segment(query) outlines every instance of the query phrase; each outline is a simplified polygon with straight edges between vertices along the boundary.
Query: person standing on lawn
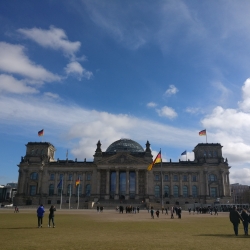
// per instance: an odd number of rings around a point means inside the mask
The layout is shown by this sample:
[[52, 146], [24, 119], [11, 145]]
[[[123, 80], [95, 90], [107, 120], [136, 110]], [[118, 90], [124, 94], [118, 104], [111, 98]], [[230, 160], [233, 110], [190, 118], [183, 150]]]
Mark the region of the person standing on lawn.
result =
[[49, 215], [49, 222], [48, 227], [50, 227], [50, 222], [52, 222], [53, 226], [53, 228], [55, 228], [54, 217], [54, 213], [56, 210], [55, 206], [52, 205], [49, 211], [50, 212]]
[[42, 203], [38, 208], [37, 210], [38, 224], [38, 228], [42, 227], [43, 218], [45, 211]]
[[230, 212], [229, 216], [230, 220], [233, 225], [234, 231], [236, 236], [238, 236], [238, 229], [240, 221], [240, 219], [243, 223], [244, 222], [243, 218], [241, 216], [238, 212], [235, 205], [234, 207], [233, 205], [233, 209]]

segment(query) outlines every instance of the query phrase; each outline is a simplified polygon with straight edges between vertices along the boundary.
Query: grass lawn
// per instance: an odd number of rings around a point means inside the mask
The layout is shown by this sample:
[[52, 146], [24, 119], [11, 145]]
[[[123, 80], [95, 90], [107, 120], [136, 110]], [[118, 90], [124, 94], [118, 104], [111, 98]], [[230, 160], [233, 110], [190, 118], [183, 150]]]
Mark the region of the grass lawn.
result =
[[146, 250], [159, 249], [184, 249], [190, 250], [197, 249], [201, 250], [204, 249], [226, 250], [231, 249], [249, 249], [250, 237], [244, 236], [242, 223], [240, 224], [239, 231], [239, 236], [234, 236], [233, 229], [228, 217], [228, 213], [219, 213], [219, 216], [209, 215], [194, 215], [184, 211], [182, 215], [182, 219], [170, 219], [170, 215], [160, 214], [160, 218], [151, 219], [150, 214], [146, 211], [142, 211], [138, 214], [120, 214], [111, 210], [98, 213], [93, 210], [56, 210], [55, 217], [56, 228], [48, 228], [48, 208], [44, 217], [43, 228], [37, 228], [36, 209], [24, 209], [20, 208], [20, 213], [15, 214], [13, 209], [0, 209], [0, 249], [8, 250], [19, 249], [25, 250], [32, 249], [84, 249], [97, 250], [102, 249], [115, 250], [124, 249], [128, 250], [141, 249]]

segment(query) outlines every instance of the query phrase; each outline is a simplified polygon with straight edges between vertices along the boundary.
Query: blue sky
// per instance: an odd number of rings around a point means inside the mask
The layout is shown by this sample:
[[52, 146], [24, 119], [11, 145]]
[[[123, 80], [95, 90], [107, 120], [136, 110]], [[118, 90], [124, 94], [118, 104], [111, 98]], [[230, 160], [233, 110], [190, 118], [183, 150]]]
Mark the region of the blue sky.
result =
[[[98, 140], [101, 140], [103, 152], [113, 142], [122, 138], [130, 138], [144, 146], [148, 140], [155, 155], [161, 148], [164, 160], [178, 161], [183, 151], [187, 150], [189, 159], [193, 159], [192, 151], [197, 144], [206, 141], [206, 137], [197, 135], [200, 130], [207, 129], [207, 140], [211, 143], [221, 143], [223, 147], [223, 156], [228, 159], [231, 170], [231, 183], [249, 184], [250, 176], [249, 164], [250, 160], [250, 129], [249, 125], [250, 119], [250, 20], [249, 16], [250, 2], [242, 0], [236, 1], [214, 0], [208, 1], [178, 1], [112, 0], [108, 1], [98, 0], [11, 1], [1, 0], [0, 7], [0, 130], [1, 147], [0, 184], [18, 180], [18, 164], [26, 149], [25, 144], [36, 141], [48, 141], [56, 147], [56, 158], [65, 159], [67, 150], [71, 159], [92, 160]], [[38, 137], [37, 132], [43, 128], [45, 132], [44, 138]]]

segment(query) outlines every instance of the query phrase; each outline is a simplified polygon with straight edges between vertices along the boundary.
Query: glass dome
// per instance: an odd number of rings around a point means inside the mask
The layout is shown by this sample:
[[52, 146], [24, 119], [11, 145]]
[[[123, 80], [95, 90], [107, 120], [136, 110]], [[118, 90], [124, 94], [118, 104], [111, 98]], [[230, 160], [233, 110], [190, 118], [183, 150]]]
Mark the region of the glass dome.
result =
[[121, 151], [136, 152], [144, 152], [144, 150], [141, 145], [134, 141], [129, 139], [121, 139], [114, 142], [107, 148], [106, 152], [117, 152]]

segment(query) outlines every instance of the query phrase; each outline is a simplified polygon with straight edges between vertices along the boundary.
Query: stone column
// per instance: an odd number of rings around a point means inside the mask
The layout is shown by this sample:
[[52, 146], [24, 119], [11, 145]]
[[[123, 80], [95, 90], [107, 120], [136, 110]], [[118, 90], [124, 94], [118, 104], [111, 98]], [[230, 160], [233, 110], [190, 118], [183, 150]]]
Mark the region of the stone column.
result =
[[[85, 187], [86, 183], [86, 172], [83, 172], [79, 174], [82, 175], [82, 181], [81, 179], [80, 183], [82, 186], [82, 188], [81, 193], [84, 194], [86, 193]], [[80, 190], [79, 191], [80, 193]]]
[[225, 190], [224, 175], [224, 171], [222, 170], [220, 171], [221, 177], [221, 192], [222, 190], [221, 196], [223, 196], [224, 198], [225, 194]]
[[191, 182], [192, 174], [190, 173], [188, 173], [188, 184], [189, 182], [188, 187], [188, 196], [191, 197], [192, 197], [192, 186]]
[[135, 199], [139, 199], [139, 172], [137, 168], [135, 172], [136, 174], [136, 178], [135, 183], [136, 181], [135, 185], [136, 183], [136, 190]]
[[183, 193], [182, 180], [182, 175], [183, 174], [179, 173], [179, 187], [180, 185], [179, 192], [179, 197], [183, 197]]
[[98, 197], [99, 199], [100, 197], [100, 184], [101, 180], [100, 175], [100, 171], [98, 168], [97, 173], [97, 181], [96, 179], [97, 186], [96, 193]]
[[174, 197], [173, 196], [173, 173], [168, 174], [170, 175], [170, 198]]
[[208, 178], [207, 173], [209, 172], [205, 171], [202, 173], [204, 174], [205, 182], [204, 181], [205, 185], [205, 196], [209, 196], [209, 191], [208, 182]]
[[105, 200], [108, 200], [109, 199], [110, 187], [110, 171], [108, 168], [106, 171], [106, 191]]
[[126, 191], [125, 200], [128, 200], [129, 198], [129, 186], [130, 182], [129, 177], [129, 169], [126, 169]]
[[119, 200], [119, 170], [116, 170], [116, 187], [115, 200]]

